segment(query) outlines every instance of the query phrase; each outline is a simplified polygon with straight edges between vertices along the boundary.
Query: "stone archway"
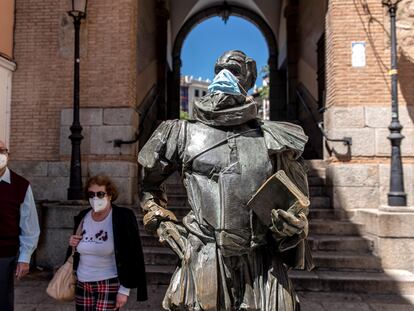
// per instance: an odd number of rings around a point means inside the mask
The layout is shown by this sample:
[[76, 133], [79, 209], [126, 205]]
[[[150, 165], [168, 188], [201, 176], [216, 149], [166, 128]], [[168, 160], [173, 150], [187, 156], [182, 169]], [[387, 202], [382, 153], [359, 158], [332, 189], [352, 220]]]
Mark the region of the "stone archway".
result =
[[216, 16], [231, 15], [241, 17], [253, 23], [263, 34], [267, 43], [269, 51], [269, 57], [268, 61], [269, 69], [270, 87], [269, 91], [270, 107], [270, 118], [273, 120], [282, 119], [286, 108], [286, 96], [285, 92], [286, 86], [286, 82], [284, 78], [280, 79], [277, 68], [278, 52], [278, 47], [275, 35], [273, 31], [266, 21], [258, 14], [246, 8], [240, 6], [225, 4], [212, 6], [197, 12], [187, 19], [178, 32], [175, 38], [172, 53], [173, 70], [172, 74], [172, 78], [169, 84], [170, 92], [167, 110], [168, 118], [179, 118], [180, 92], [181, 55], [181, 53], [184, 41], [187, 36], [195, 26], [207, 19]]

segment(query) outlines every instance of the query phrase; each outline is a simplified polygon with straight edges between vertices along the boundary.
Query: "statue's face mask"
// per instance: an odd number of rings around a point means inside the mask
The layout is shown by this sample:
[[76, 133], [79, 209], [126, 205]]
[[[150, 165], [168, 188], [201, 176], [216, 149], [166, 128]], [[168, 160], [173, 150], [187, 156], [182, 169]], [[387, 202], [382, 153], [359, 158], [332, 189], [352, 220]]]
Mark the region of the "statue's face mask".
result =
[[247, 97], [247, 92], [254, 84], [257, 74], [255, 61], [239, 51], [228, 51], [221, 56], [217, 61], [215, 67], [215, 78], [208, 88], [210, 92], [194, 103], [194, 118], [206, 124], [221, 126], [228, 126], [239, 125], [255, 118], [257, 114], [257, 105], [251, 97]]
[[235, 77], [233, 73], [230, 71], [226, 69], [222, 69], [214, 78], [213, 82], [209, 85], [208, 89], [210, 93], [224, 93], [232, 95], [240, 95], [241, 93], [238, 83], [239, 83], [239, 79]]
[[216, 111], [237, 106], [239, 106], [244, 103], [245, 96], [241, 91], [239, 87], [239, 83], [237, 78], [233, 74], [233, 73], [226, 69], [222, 69], [219, 73], [217, 73], [213, 81], [209, 86], [208, 89], [211, 96], [211, 109]]
[[223, 69], [227, 69], [229, 71], [234, 75], [238, 82], [242, 94], [246, 95], [248, 90], [253, 87], [256, 80], [257, 76], [256, 62], [252, 59], [246, 56], [243, 52], [239, 51], [228, 51], [223, 54], [217, 61], [215, 65], [215, 75], [219, 74]]

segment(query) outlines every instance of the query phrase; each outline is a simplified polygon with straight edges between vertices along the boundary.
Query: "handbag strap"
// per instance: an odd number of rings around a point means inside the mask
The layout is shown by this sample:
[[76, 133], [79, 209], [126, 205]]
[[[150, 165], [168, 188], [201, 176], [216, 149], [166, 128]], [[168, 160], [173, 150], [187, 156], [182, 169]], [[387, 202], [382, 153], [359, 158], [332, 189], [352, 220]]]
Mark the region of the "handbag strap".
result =
[[[77, 235], [81, 235], [83, 228], [84, 219], [83, 217], [79, 224], [75, 233]], [[76, 247], [72, 247], [72, 255], [71, 253], [72, 257], [76, 251]]]

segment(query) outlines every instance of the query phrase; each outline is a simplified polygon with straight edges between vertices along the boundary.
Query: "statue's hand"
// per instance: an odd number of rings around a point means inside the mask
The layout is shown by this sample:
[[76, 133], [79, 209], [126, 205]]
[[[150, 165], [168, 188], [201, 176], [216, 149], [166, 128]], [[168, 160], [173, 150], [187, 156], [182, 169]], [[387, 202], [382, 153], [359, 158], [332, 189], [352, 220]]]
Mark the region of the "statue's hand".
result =
[[154, 203], [153, 202], [144, 216], [143, 219], [143, 223], [146, 230], [153, 232], [155, 232], [159, 226], [162, 221], [170, 221], [177, 222], [177, 219], [173, 212], [170, 211]]
[[183, 259], [185, 251], [186, 243], [187, 232], [185, 228], [178, 224], [171, 221], [162, 221], [159, 225], [157, 232], [159, 240], [162, 244], [166, 244], [178, 255], [180, 259]]
[[272, 210], [271, 215], [272, 221], [272, 225], [270, 229], [274, 234], [277, 239], [280, 239], [297, 235], [302, 239], [308, 237], [308, 221], [306, 215], [302, 212], [297, 213], [299, 214], [293, 215], [292, 213], [279, 209], [277, 210]]

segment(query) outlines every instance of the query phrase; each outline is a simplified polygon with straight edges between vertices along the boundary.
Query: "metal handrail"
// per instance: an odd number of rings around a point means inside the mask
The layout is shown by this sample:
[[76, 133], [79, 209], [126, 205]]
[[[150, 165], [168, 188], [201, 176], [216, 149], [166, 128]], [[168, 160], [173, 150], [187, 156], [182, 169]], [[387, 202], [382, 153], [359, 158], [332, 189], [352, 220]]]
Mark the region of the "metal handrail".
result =
[[326, 133], [323, 127], [323, 122], [318, 122], [317, 125], [325, 139], [328, 141], [335, 142], [343, 142], [344, 145], [351, 146], [352, 144], [352, 137], [346, 137], [346, 136], [340, 139], [337, 139], [329, 138]]
[[323, 136], [327, 141], [336, 142], [343, 142], [343, 144], [347, 146], [351, 146], [352, 144], [352, 137], [346, 137], [334, 139], [335, 138], [330, 138], [326, 132], [325, 131], [323, 125], [323, 121], [318, 122], [315, 117], [301, 93], [299, 89], [299, 87], [305, 88], [306, 87], [301, 84], [297, 88], [296, 92], [300, 102], [311, 117], [313, 121]]
[[[140, 119], [138, 131], [135, 133], [135, 137], [131, 140], [127, 140], [117, 139], [113, 140], [113, 144], [114, 148], [119, 148], [123, 145], [126, 144], [133, 144], [139, 141], [143, 132], [143, 126], [144, 122], [142, 122], [147, 116], [152, 107], [157, 103], [159, 95], [157, 90], [155, 90], [155, 94], [153, 99], [150, 105], [147, 105], [147, 106], [142, 114], [138, 112]], [[147, 93], [151, 93], [156, 86], [155, 86]], [[145, 99], [142, 101], [145, 102]]]

